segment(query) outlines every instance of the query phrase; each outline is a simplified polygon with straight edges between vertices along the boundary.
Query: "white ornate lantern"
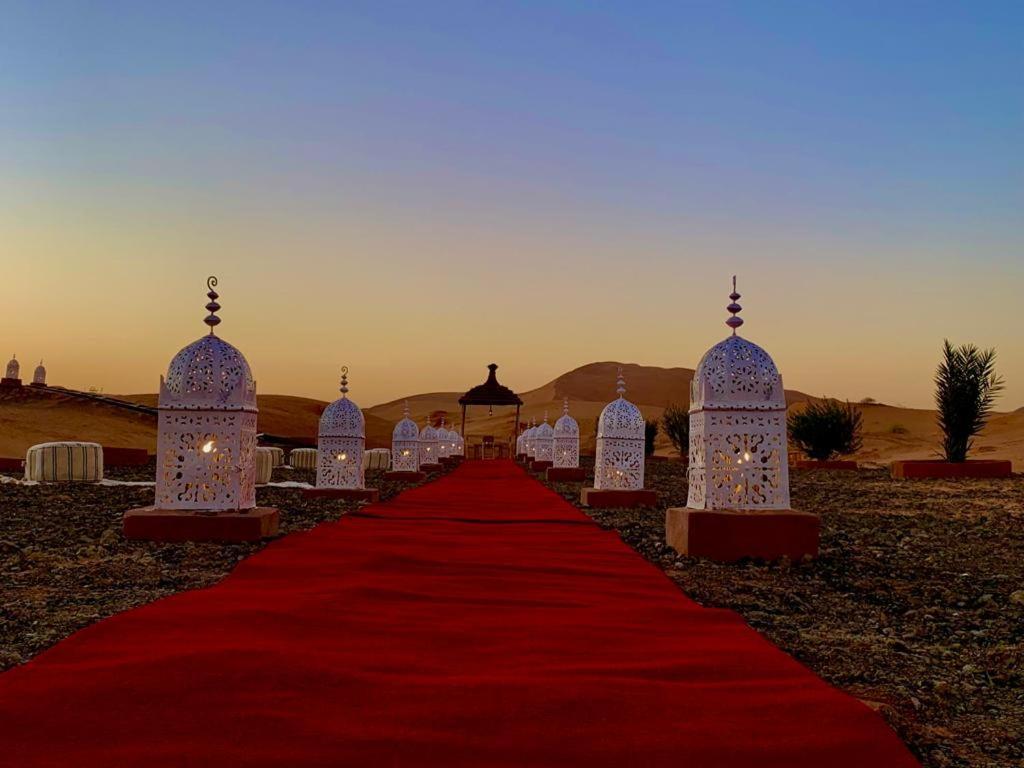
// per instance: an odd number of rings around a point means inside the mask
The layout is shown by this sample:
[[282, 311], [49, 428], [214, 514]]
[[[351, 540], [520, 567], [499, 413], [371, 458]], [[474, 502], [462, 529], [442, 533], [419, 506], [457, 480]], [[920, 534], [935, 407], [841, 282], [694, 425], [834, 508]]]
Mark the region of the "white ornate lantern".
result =
[[642, 490], [644, 485], [645, 456], [644, 447], [645, 424], [640, 409], [624, 398], [625, 385], [620, 368], [617, 383], [617, 392], [619, 397], [604, 408], [599, 418], [596, 443], [595, 476], [594, 488], [598, 490]]
[[790, 507], [788, 476], [786, 405], [782, 379], [772, 359], [763, 349], [737, 335], [737, 330], [742, 324], [735, 279], [728, 309], [732, 316], [725, 323], [734, 330], [732, 335], [709, 350], [700, 361], [691, 385], [688, 507], [693, 509], [784, 510]]
[[343, 367], [340, 385], [341, 397], [328, 405], [321, 417], [319, 426], [316, 488], [361, 489], [365, 488], [364, 477], [363, 457], [365, 442], [365, 421], [361, 408], [347, 397], [347, 367]]
[[420, 466], [427, 465], [434, 465], [439, 463], [438, 436], [438, 430], [432, 426], [428, 415], [427, 424], [419, 433], [419, 460]]
[[437, 458], [442, 459], [449, 458], [451, 451], [451, 441], [447, 430], [444, 425], [444, 418], [436, 429], [437, 449]]
[[393, 431], [392, 454], [392, 470], [398, 472], [417, 472], [419, 467], [419, 428], [411, 418], [407, 401], [406, 401], [403, 414], [403, 419], [397, 423]]
[[211, 332], [183, 349], [171, 360], [166, 379], [161, 377], [158, 407], [159, 411], [155, 507], [164, 510], [242, 510], [255, 508], [255, 468], [257, 408], [256, 387], [247, 361], [237, 349], [215, 335], [214, 328], [219, 322], [215, 276], [207, 280], [209, 302], [205, 307], [210, 313], [204, 320]]
[[533, 437], [536, 429], [532, 418], [527, 429], [523, 435], [524, 440], [523, 444], [525, 453], [528, 459], [532, 459], [535, 458], [535, 445], [533, 441]]
[[6, 381], [15, 382], [20, 380], [20, 363], [13, 354], [11, 359], [7, 364], [4, 378]]
[[525, 429], [524, 432], [519, 434], [516, 439], [516, 456], [518, 457], [524, 455], [525, 451], [524, 444]]
[[452, 432], [455, 445], [454, 455], [465, 456], [465, 444], [464, 437], [460, 433], [453, 430]]
[[552, 426], [548, 423], [547, 416], [547, 412], [545, 412], [543, 422], [535, 428], [533, 437], [534, 451], [534, 460], [540, 462], [553, 462], [554, 446], [554, 431]]
[[32, 384], [38, 386], [46, 386], [46, 377], [47, 373], [42, 361], [41, 359], [39, 364], [35, 369], [33, 376]]
[[553, 451], [553, 465], [557, 468], [577, 468], [579, 464], [579, 446], [580, 442], [579, 427], [575, 419], [569, 415], [568, 397], [564, 399], [563, 414], [556, 422], [554, 426]]

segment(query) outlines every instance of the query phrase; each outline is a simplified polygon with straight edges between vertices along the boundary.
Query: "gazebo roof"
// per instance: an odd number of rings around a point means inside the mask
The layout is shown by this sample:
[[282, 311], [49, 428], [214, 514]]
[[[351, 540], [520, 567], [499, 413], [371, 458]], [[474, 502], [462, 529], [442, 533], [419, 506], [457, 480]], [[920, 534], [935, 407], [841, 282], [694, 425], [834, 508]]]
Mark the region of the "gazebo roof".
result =
[[498, 383], [496, 377], [497, 365], [493, 363], [488, 366], [489, 372], [487, 380], [482, 384], [468, 390], [459, 400], [460, 405], [522, 405], [522, 400], [510, 389]]

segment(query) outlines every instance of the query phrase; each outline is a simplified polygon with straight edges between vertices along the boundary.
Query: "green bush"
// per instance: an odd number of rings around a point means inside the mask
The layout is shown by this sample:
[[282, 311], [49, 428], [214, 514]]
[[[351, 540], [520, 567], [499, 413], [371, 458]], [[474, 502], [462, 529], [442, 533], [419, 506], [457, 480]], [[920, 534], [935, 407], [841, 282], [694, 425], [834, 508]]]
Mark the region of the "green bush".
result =
[[1003, 388], [1003, 380], [994, 372], [995, 349], [979, 350], [974, 344], [955, 347], [946, 339], [943, 348], [943, 359], [935, 374], [936, 391], [935, 396], [938, 413], [938, 424], [943, 433], [942, 452], [948, 462], [964, 462], [973, 445], [973, 438], [981, 432], [990, 417], [996, 397]]
[[689, 441], [689, 427], [690, 423], [688, 409], [676, 405], [671, 403], [666, 409], [661, 420], [661, 429], [680, 456], [684, 457], [688, 455]]
[[862, 444], [861, 434], [862, 418], [860, 411], [848, 402], [844, 404], [836, 400], [824, 399], [817, 402], [809, 402], [803, 410], [790, 414], [787, 424], [790, 438], [796, 447], [813, 460], [826, 461], [838, 456], [852, 454], [859, 450]]
[[655, 440], [657, 436], [659, 428], [659, 422], [656, 420], [645, 420], [645, 456], [650, 456], [654, 454], [655, 448]]

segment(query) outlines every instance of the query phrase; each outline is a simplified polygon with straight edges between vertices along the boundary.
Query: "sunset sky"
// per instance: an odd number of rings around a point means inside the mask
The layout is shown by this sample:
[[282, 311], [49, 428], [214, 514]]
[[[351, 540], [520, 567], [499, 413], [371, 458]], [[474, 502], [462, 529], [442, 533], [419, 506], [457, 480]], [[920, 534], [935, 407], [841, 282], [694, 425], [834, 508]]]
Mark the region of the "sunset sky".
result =
[[217, 331], [247, 354], [262, 392], [335, 397], [339, 365], [350, 365], [352, 396], [364, 406], [418, 392], [463, 389], [482, 380], [492, 360], [505, 384], [527, 390], [581, 364], [603, 359], [694, 368], [705, 349], [725, 336], [730, 276], [738, 273], [746, 336], [772, 353], [790, 389], [930, 407], [931, 379], [943, 338], [997, 348], [1007, 387], [1000, 409], [1024, 407], [1024, 3], [920, 2], [372, 2], [0, 3], [0, 357], [15, 352], [29, 370], [44, 357], [54, 384], [116, 392], [151, 392], [176, 350], [203, 333], [206, 275], [219, 275], [223, 322]]

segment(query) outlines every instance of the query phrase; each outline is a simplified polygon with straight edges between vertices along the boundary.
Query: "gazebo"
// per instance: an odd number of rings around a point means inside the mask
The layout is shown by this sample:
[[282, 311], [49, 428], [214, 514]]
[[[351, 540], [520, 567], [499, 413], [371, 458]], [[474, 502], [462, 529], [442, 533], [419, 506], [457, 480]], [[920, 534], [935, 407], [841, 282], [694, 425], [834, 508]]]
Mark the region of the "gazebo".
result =
[[474, 387], [467, 391], [459, 400], [462, 411], [461, 436], [465, 438], [466, 413], [469, 406], [487, 406], [493, 409], [494, 406], [515, 406], [516, 410], [515, 419], [515, 432], [513, 439], [518, 438], [520, 410], [523, 403], [519, 396], [510, 389], [498, 383], [496, 376], [497, 364], [491, 363], [488, 367], [489, 372], [487, 380], [482, 384]]

